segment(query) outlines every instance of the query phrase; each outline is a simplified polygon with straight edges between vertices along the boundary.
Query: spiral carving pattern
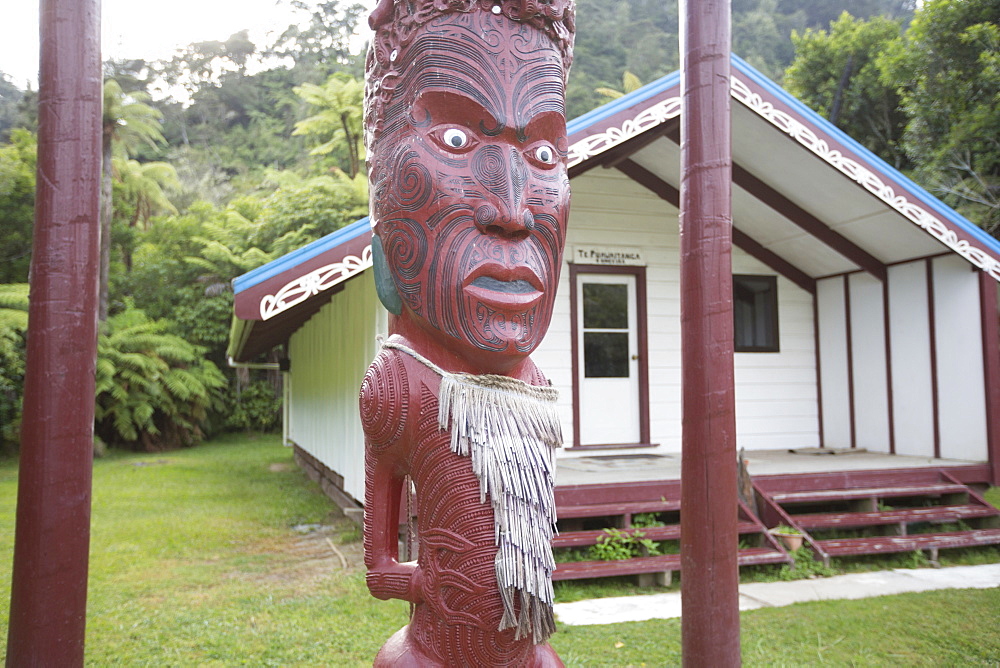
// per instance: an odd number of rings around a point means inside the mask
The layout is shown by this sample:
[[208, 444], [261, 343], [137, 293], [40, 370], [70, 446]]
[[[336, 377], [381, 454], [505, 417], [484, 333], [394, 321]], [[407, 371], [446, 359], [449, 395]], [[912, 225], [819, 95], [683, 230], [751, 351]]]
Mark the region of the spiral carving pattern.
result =
[[[369, 53], [365, 119], [373, 226], [404, 308], [389, 327], [418, 353], [453, 371], [453, 359], [479, 373], [502, 373], [537, 347], [552, 315], [569, 210], [566, 157], [564, 84], [572, 51], [573, 0], [381, 0], [370, 21], [377, 34]], [[365, 547], [370, 589], [379, 597], [403, 598], [415, 604], [410, 624], [390, 641], [374, 665], [392, 665], [401, 650], [414, 666], [560, 665], [550, 646], [499, 628], [512, 611], [497, 587], [497, 543], [494, 508], [480, 498], [480, 484], [469, 459], [451, 452], [450, 433], [438, 427], [438, 391], [442, 378], [412, 358], [386, 349], [371, 366], [361, 388], [362, 421], [366, 435]], [[416, 494], [418, 562], [398, 563], [399, 494], [412, 480]]]
[[362, 425], [371, 448], [384, 449], [399, 440], [405, 428], [408, 405], [407, 397], [408, 391], [406, 369], [397, 356], [382, 352], [375, 360], [369, 368], [362, 382], [359, 400]]

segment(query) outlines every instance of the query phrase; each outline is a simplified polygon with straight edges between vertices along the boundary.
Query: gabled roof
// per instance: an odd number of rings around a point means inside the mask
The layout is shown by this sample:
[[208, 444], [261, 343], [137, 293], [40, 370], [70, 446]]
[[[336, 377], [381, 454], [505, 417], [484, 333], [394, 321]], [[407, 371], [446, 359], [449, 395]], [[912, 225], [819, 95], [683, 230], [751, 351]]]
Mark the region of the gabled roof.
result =
[[[1000, 282], [1000, 243], [869, 151], [734, 55], [731, 74], [732, 107], [734, 244], [760, 247], [808, 280], [862, 269], [882, 279], [887, 265], [953, 251]], [[576, 177], [595, 167], [616, 168], [675, 205], [680, 179], [679, 119], [682, 109], [679, 73], [674, 73], [575, 119], [568, 125], [570, 175]]]
[[[732, 99], [734, 244], [811, 292], [818, 278], [863, 270], [884, 281], [888, 265], [953, 252], [1000, 281], [1000, 242], [951, 209], [734, 55], [732, 59]], [[352, 278], [371, 267], [370, 226], [367, 217], [234, 280], [235, 303], [229, 353], [236, 360], [247, 360], [286, 340]], [[617, 169], [677, 207], [680, 178], [680, 73], [673, 73], [575, 119], [568, 124], [570, 177], [576, 178], [597, 167]]]
[[234, 315], [227, 354], [235, 360], [246, 361], [284, 342], [343, 287], [344, 283], [371, 266], [371, 227], [367, 216], [358, 221], [234, 279]]

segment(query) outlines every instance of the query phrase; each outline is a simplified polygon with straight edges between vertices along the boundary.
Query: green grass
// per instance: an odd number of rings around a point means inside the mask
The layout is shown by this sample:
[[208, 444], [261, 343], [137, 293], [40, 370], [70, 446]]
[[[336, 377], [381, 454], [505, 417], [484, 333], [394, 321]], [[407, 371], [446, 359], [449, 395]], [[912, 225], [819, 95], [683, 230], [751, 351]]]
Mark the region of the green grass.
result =
[[[1000, 602], [1000, 588], [988, 590], [941, 591], [849, 601], [823, 601], [741, 613], [741, 641], [744, 666], [992, 666], [1000, 662], [1000, 626], [996, 623]], [[551, 642], [567, 666], [671, 666], [681, 664], [680, 619], [596, 626], [561, 627]]]
[[[292, 462], [291, 453], [272, 437], [223, 439], [188, 450], [156, 455], [116, 454], [95, 462], [86, 661], [91, 666], [368, 666], [382, 642], [407, 621], [406, 603], [377, 601], [367, 593], [359, 563], [359, 534]], [[854, 601], [821, 602], [748, 612], [741, 615], [744, 662], [748, 665], [990, 665], [1000, 662], [1000, 590], [932, 592]], [[552, 642], [568, 666], [676, 666], [680, 660], [680, 621], [670, 620], [585, 627], [561, 626]], [[0, 655], [5, 654], [16, 490], [16, 462], [0, 460]], [[594, 583], [557, 583], [559, 600], [643, 592], [627, 579]], [[323, 536], [295, 531], [300, 524], [334, 525], [330, 540], [353, 565], [345, 572]], [[1000, 491], [990, 490], [993, 503], [1000, 501]]]
[[[92, 666], [195, 665], [208, 666], [257, 665], [368, 665], [384, 639], [406, 622], [406, 603], [377, 601], [366, 592], [363, 575], [357, 567], [345, 573], [331, 550], [323, 553], [325, 540], [314, 535], [307, 554], [301, 554], [303, 536], [290, 528], [303, 523], [336, 524], [340, 534], [358, 541], [360, 536], [292, 462], [291, 453], [274, 437], [219, 440], [193, 449], [155, 455], [115, 454], [94, 464], [94, 478], [86, 662]], [[4, 654], [9, 606], [11, 556], [13, 547], [16, 466], [9, 461], [0, 465], [0, 655]]]

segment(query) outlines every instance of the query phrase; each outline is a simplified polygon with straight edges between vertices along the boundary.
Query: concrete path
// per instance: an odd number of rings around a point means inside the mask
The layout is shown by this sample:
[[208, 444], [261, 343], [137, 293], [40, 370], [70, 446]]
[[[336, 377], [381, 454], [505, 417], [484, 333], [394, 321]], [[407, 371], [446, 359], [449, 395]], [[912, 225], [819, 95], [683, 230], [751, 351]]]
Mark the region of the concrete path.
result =
[[[740, 610], [749, 610], [767, 607], [778, 607], [800, 602], [843, 599], [855, 599], [920, 591], [972, 588], [982, 589], [1000, 586], [1000, 563], [974, 566], [962, 566], [938, 569], [897, 569], [787, 582], [753, 583], [740, 586]], [[556, 604], [555, 611], [558, 621], [570, 625], [592, 625], [681, 617], [681, 597], [679, 592], [667, 593], [598, 599]]]

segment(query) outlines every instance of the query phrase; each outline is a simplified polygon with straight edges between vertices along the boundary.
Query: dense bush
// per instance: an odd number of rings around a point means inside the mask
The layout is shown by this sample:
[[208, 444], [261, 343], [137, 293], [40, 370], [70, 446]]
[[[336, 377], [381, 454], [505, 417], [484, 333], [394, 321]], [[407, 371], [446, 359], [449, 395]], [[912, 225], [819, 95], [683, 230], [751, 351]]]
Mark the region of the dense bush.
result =
[[23, 385], [25, 369], [25, 343], [24, 334], [27, 326], [28, 286], [24, 284], [2, 284], [0, 288], [0, 452], [16, 448], [19, 438], [23, 393]]
[[277, 432], [282, 426], [282, 399], [269, 381], [260, 380], [253, 382], [246, 388], [232, 397], [231, 408], [226, 424], [227, 429], [262, 432]]

